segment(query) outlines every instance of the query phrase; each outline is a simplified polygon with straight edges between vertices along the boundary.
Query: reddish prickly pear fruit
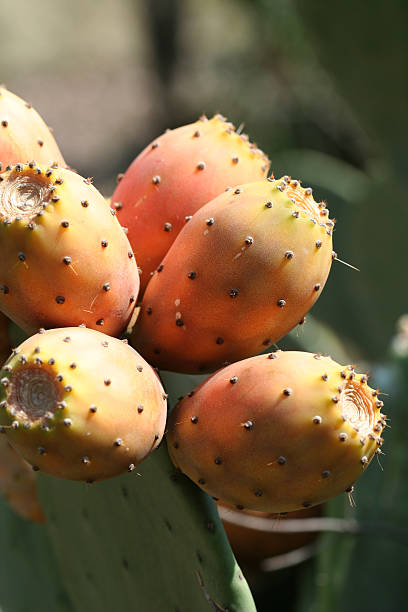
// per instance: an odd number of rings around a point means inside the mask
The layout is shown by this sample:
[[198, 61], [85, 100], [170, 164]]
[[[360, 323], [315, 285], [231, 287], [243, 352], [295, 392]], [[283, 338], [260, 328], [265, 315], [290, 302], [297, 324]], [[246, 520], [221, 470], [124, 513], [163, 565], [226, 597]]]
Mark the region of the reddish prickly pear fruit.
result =
[[[239, 511], [219, 502], [218, 511], [232, 549], [239, 565], [249, 568], [258, 569], [263, 561], [274, 556], [281, 555], [308, 545], [316, 539], [318, 533], [303, 531], [300, 526], [303, 519], [318, 517], [322, 514], [322, 505], [283, 514], [274, 514], [243, 510]], [[280, 528], [285, 528], [285, 523], [288, 519], [297, 521], [299, 525], [298, 530], [293, 532], [287, 532]]]
[[31, 467], [11, 446], [6, 438], [2, 437], [0, 440], [0, 492], [15, 512], [22, 517], [29, 520], [37, 522], [44, 522], [45, 518], [39, 502], [36, 481], [36, 476]]
[[229, 362], [257, 354], [282, 337], [300, 321], [318, 298], [326, 281], [332, 261], [332, 222], [328, 219], [325, 204], [316, 204], [309, 189], [303, 189], [298, 182], [285, 178], [278, 180], [266, 180], [241, 186], [222, 194], [200, 209], [182, 231], [153, 276], [145, 293], [139, 318], [133, 331], [132, 342], [148, 361], [163, 369], [189, 373], [211, 371]]
[[269, 168], [269, 160], [254, 144], [250, 144], [246, 135], [241, 135], [234, 131], [234, 126], [219, 114], [208, 120], [205, 116], [194, 123], [168, 131], [150, 144], [133, 162], [121, 179], [112, 197], [113, 206], [117, 208], [118, 218], [122, 225], [128, 228], [128, 236], [141, 271], [141, 291], [144, 292], [151, 275], [158, 266], [184, 225], [198, 209], [232, 185], [258, 180], [266, 176]]
[[87, 481], [106, 479], [133, 468], [158, 446], [163, 435], [166, 417], [166, 396], [156, 373], [138, 353], [122, 341], [93, 330], [79, 327], [48, 330], [29, 338], [16, 349], [0, 373], [0, 419], [8, 439], [15, 449], [37, 470], [62, 478]]
[[45, 328], [84, 324], [112, 335], [118, 335], [127, 324], [133, 312], [139, 286], [139, 280], [136, 263], [126, 236], [102, 195], [91, 185], [90, 181], [67, 169], [43, 167], [30, 163], [26, 165], [18, 164], [8, 171], [0, 174], [0, 309], [30, 334], [41, 327]]
[[381, 452], [381, 433], [385, 424], [385, 417], [381, 412], [383, 402], [378, 399], [378, 393], [367, 385], [367, 375], [356, 374], [353, 366], [342, 367], [330, 358], [303, 352], [279, 352], [253, 357], [225, 367], [207, 379], [176, 406], [169, 419], [167, 439], [169, 451], [174, 464], [209, 494], [239, 509], [247, 509], [273, 513], [291, 511], [319, 504], [345, 491], [350, 492], [354, 482], [365, 469], [376, 452]]
[[0, 170], [8, 165], [29, 161], [35, 159], [38, 163], [46, 165], [54, 164], [65, 166], [65, 162], [50, 129], [37, 112], [33, 109], [32, 105], [10, 92], [2, 86], [0, 90]]

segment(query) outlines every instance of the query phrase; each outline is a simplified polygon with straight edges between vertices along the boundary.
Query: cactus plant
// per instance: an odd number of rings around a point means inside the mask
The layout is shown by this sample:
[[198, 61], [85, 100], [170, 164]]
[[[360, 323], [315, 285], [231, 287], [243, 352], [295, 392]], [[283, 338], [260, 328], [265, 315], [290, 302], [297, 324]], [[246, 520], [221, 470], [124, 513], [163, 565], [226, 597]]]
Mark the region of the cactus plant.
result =
[[[60, 480], [40, 474], [40, 491], [47, 516], [50, 533], [67, 589], [77, 612], [84, 612], [95, 609], [105, 612], [115, 609], [138, 609], [148, 612], [185, 612], [189, 611], [206, 612], [211, 609], [221, 612], [255, 612], [255, 607], [247, 583], [233, 557], [218, 515], [215, 502], [173, 467], [164, 444], [138, 467], [136, 471], [110, 480], [89, 485]], [[166, 375], [164, 379], [172, 406], [178, 396], [195, 385], [189, 377]]]
[[[250, 591], [230, 549], [211, 493], [240, 509], [280, 512], [315, 505], [350, 488], [382, 444], [381, 432], [386, 423], [376, 391], [368, 388], [367, 377], [317, 354], [275, 352], [237, 361], [264, 350], [301, 322], [320, 294], [336, 254], [332, 250], [333, 225], [324, 202], [316, 203], [310, 191], [286, 176], [277, 181], [265, 178], [270, 164], [264, 154], [240, 135], [220, 115], [165, 134], [148, 146], [120, 181], [110, 207], [89, 180], [53, 162], [50, 167], [20, 158], [0, 176], [0, 309], [28, 333], [44, 327], [15, 350], [2, 369], [0, 379], [0, 413], [4, 438], [41, 474], [30, 484], [38, 486], [60, 572], [54, 572], [53, 608], [58, 612], [73, 607], [77, 611], [137, 608], [147, 612], [188, 611], [252, 612], [255, 608]], [[126, 232], [140, 260], [146, 291], [139, 316], [131, 331], [139, 286], [137, 265]], [[165, 427], [167, 392], [173, 408], [180, 393], [185, 395], [169, 417], [167, 442], [158, 449]], [[209, 372], [231, 360], [236, 362], [203, 381], [173, 372]], [[128, 323], [133, 345], [140, 348], [141, 356], [118, 338]], [[61, 576], [70, 598], [55, 602]], [[161, 374], [165, 387], [148, 363], [173, 371]]]

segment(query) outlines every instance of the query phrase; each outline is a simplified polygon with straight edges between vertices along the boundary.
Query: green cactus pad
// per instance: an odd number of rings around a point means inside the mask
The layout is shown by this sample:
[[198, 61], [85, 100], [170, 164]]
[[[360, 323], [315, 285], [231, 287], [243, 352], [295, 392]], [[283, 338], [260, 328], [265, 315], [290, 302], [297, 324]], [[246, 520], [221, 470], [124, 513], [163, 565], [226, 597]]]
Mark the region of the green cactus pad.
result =
[[0, 498], [0, 548], [2, 552], [0, 567], [0, 612], [31, 612], [35, 610], [58, 612], [73, 612], [72, 606], [61, 580], [61, 576], [46, 527], [42, 525], [34, 524], [19, 517], [11, 510], [6, 502]]
[[[183, 475], [176, 472], [169, 458], [164, 444], [132, 473], [92, 485], [61, 480], [42, 475], [40, 479], [40, 491], [57, 557], [70, 595], [74, 603], [76, 612], [123, 610], [128, 609], [149, 612], [205, 612], [211, 609], [227, 612], [253, 612], [255, 608], [249, 588], [232, 554], [214, 502]], [[165, 380], [171, 397], [190, 389], [196, 384], [187, 377], [168, 375]]]

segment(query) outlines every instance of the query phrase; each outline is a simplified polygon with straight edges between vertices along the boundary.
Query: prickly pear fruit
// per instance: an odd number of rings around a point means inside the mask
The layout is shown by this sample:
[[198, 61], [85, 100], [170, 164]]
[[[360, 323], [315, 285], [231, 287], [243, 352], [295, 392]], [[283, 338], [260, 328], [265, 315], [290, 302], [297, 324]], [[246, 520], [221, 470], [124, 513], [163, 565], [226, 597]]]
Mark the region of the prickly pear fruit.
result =
[[301, 525], [302, 519], [317, 517], [322, 514], [322, 505], [283, 514], [274, 514], [245, 510], [238, 511], [218, 501], [218, 511], [232, 549], [239, 565], [257, 569], [264, 560], [274, 556], [281, 555], [308, 545], [316, 539], [318, 533], [303, 531], [299, 527], [298, 531], [288, 532], [281, 530], [281, 526], [285, 527], [285, 521], [296, 519]]
[[10, 345], [9, 341], [8, 330], [9, 320], [5, 315], [0, 312], [0, 364], [1, 366], [10, 354]]
[[239, 509], [247, 509], [273, 513], [291, 511], [318, 504], [350, 489], [382, 445], [381, 433], [385, 424], [385, 417], [381, 412], [383, 402], [378, 399], [377, 392], [367, 385], [367, 376], [355, 373], [353, 366], [342, 367], [330, 358], [303, 352], [279, 352], [254, 357], [228, 366], [214, 374], [178, 403], [169, 419], [167, 439], [170, 455], [175, 465], [208, 493]]
[[45, 522], [45, 517], [39, 502], [36, 481], [36, 476], [31, 467], [11, 446], [4, 436], [0, 440], [0, 492], [15, 512], [24, 518], [37, 522]]
[[[5, 437], [0, 437], [0, 492], [14, 510], [22, 517], [38, 522], [44, 522], [44, 516], [41, 508], [39, 504], [36, 485], [36, 477], [31, 468], [24, 460], [10, 445], [8, 441]], [[0, 313], [0, 366], [5, 362], [10, 353], [9, 330], [8, 331], [9, 321], [6, 316]]]
[[18, 164], [0, 175], [0, 309], [29, 334], [41, 327], [54, 327], [84, 324], [112, 335], [120, 333], [127, 324], [133, 312], [139, 286], [137, 267], [128, 241], [116, 218], [112, 214], [104, 198], [88, 180], [67, 169], [43, 167], [30, 163], [26, 165]]
[[141, 271], [141, 293], [145, 290], [151, 276], [185, 224], [198, 209], [232, 185], [258, 180], [266, 176], [269, 168], [269, 160], [254, 144], [250, 144], [247, 136], [236, 133], [233, 125], [219, 114], [208, 120], [205, 116], [194, 123], [168, 131], [150, 144], [133, 162], [121, 179], [112, 197], [113, 206], [117, 208], [118, 218], [122, 225], [128, 228], [128, 236]]
[[279, 339], [297, 324], [318, 298], [326, 281], [332, 261], [332, 225], [324, 203], [316, 204], [310, 190], [300, 187], [299, 183], [285, 177], [279, 181], [266, 180], [237, 187], [219, 196], [199, 210], [181, 232], [149, 283], [132, 337], [132, 343], [149, 362], [163, 369], [188, 373], [210, 371], [223, 365], [258, 353]]
[[48, 330], [29, 338], [16, 349], [0, 373], [0, 420], [9, 441], [35, 469], [58, 477], [75, 480], [91, 481], [105, 479], [127, 470], [131, 471], [141, 461], [159, 444], [163, 434], [166, 417], [166, 396], [156, 373], [133, 349], [122, 341], [93, 330], [79, 327]]
[[10, 92], [2, 86], [0, 90], [0, 170], [8, 165], [29, 161], [35, 159], [38, 163], [46, 165], [54, 164], [65, 166], [65, 162], [50, 129], [31, 105], [16, 95]]

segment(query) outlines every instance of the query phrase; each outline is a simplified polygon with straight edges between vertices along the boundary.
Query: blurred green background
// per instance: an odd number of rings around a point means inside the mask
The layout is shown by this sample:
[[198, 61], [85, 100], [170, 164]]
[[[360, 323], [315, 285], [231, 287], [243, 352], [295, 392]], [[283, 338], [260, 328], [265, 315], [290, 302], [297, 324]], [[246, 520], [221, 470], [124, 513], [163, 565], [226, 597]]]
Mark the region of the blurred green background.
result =
[[[338, 220], [333, 243], [339, 258], [361, 269], [357, 272], [335, 261], [329, 281], [306, 327], [280, 343], [281, 348], [295, 344], [313, 351], [330, 352], [335, 359], [349, 358], [361, 368], [377, 375], [372, 385], [382, 384], [389, 397], [385, 398], [393, 429], [386, 438], [387, 456], [382, 459], [383, 473], [375, 463], [362, 481], [355, 511], [341, 501], [327, 512], [377, 523], [360, 537], [329, 535], [320, 540], [318, 556], [304, 564], [250, 577], [260, 612], [272, 610], [323, 612], [370, 605], [371, 611], [405, 609], [404, 572], [408, 559], [406, 539], [408, 499], [407, 490], [406, 349], [390, 350], [396, 321], [408, 309], [406, 229], [408, 225], [407, 186], [406, 182], [408, 121], [408, 5], [406, 0], [325, 2], [314, 0], [116, 0], [54, 2], [21, 0], [17, 3], [4, 2], [0, 25], [0, 78], [14, 92], [31, 102], [51, 127], [67, 162], [85, 176], [93, 176], [95, 184], [107, 196], [113, 192], [117, 173], [123, 172], [141, 149], [162, 131], [194, 120], [202, 113], [221, 112], [237, 125], [244, 123], [246, 132], [271, 158], [274, 175], [288, 174], [313, 187], [316, 200], [326, 200], [332, 216]], [[382, 524], [393, 525], [401, 537], [388, 538]]]

